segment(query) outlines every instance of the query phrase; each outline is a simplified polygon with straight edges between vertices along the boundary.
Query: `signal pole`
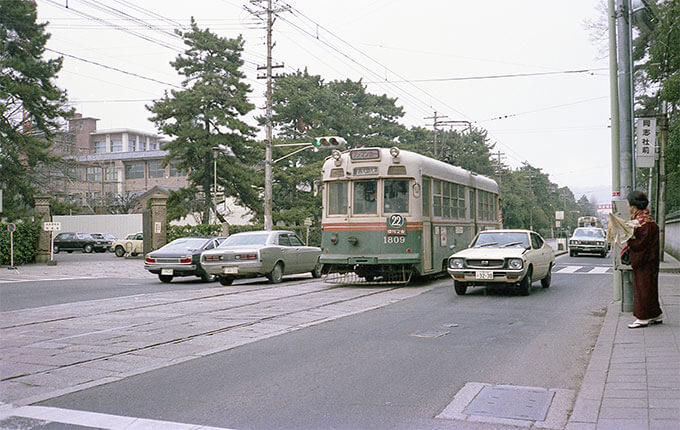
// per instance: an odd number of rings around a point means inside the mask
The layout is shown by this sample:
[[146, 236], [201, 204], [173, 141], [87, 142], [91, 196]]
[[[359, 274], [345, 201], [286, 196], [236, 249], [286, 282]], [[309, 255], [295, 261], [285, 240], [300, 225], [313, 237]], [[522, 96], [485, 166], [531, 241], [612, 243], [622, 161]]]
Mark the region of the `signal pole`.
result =
[[[273, 47], [272, 38], [272, 29], [276, 13], [287, 11], [289, 7], [285, 7], [273, 9], [272, 4], [272, 0], [266, 0], [266, 9], [261, 11], [253, 11], [244, 6], [247, 11], [256, 16], [266, 14], [267, 42], [267, 55], [266, 66], [262, 67], [258, 67], [258, 70], [266, 70], [265, 76], [258, 76], [258, 79], [266, 78], [266, 103], [265, 126], [266, 131], [265, 154], [265, 173], [264, 196], [264, 230], [273, 230], [272, 209], [272, 150], [273, 134], [272, 111], [272, 80], [273, 78], [272, 69], [283, 67], [283, 65], [272, 65], [272, 51]], [[253, 5], [259, 6], [262, 0], [250, 0]]]

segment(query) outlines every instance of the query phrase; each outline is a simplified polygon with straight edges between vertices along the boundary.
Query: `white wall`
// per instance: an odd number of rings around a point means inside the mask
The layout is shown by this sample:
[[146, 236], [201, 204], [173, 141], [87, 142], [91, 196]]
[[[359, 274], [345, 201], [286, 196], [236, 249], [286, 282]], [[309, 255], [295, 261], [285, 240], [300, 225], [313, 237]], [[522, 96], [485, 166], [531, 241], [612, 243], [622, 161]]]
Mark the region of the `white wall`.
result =
[[665, 251], [670, 253], [672, 255], [677, 259], [680, 259], [680, 218], [676, 218], [670, 221], [666, 221], [665, 228], [665, 232], [664, 245]]
[[61, 231], [66, 232], [70, 231], [75, 232], [98, 233], [110, 233], [119, 238], [124, 238], [127, 234], [132, 233], [141, 232], [143, 227], [142, 214], [117, 214], [115, 215], [75, 215], [53, 216], [53, 221], [57, 222], [61, 222]]

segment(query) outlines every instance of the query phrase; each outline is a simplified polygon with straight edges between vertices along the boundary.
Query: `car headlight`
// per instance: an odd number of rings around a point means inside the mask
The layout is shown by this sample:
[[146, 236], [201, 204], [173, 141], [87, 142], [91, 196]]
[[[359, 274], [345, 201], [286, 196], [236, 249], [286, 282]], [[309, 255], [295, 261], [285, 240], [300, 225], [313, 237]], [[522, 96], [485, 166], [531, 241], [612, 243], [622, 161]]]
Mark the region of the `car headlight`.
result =
[[522, 269], [523, 265], [523, 263], [522, 259], [517, 258], [513, 258], [508, 260], [508, 268], [511, 269], [515, 270]]
[[464, 266], [464, 260], [461, 258], [453, 258], [449, 259], [449, 267], [452, 269], [462, 269]]
[[602, 241], [600, 241], [596, 243], [600, 246], [604, 246], [605, 243]]

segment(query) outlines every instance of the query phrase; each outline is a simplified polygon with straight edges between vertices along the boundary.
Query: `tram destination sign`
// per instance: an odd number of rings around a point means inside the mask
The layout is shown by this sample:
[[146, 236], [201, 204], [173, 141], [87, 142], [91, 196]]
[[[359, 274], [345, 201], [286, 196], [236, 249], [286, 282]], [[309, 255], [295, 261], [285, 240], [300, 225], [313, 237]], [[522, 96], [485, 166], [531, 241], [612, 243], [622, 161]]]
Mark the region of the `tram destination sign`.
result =
[[406, 235], [406, 219], [402, 215], [398, 214], [393, 214], [387, 217], [386, 235]]
[[378, 149], [359, 149], [355, 150], [350, 150], [350, 156], [351, 160], [373, 160], [380, 159], [380, 154]]

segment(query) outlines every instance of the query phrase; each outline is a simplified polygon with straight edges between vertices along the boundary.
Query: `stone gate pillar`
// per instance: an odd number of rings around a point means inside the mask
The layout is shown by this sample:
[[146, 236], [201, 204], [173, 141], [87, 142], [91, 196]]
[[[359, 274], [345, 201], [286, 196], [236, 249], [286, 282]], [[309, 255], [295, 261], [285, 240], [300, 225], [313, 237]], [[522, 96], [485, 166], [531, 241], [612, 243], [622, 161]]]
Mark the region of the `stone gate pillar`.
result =
[[36, 256], [36, 263], [47, 263], [50, 259], [50, 249], [51, 243], [50, 236], [52, 232], [46, 231], [42, 228], [42, 222], [52, 222], [49, 199], [52, 197], [48, 195], [37, 195], [33, 197], [35, 201], [34, 215], [36, 221], [40, 222], [40, 233], [38, 243], [38, 252]]
[[151, 196], [151, 217], [152, 221], [151, 244], [152, 250], [144, 250], [145, 254], [161, 247], [167, 243], [167, 233], [166, 229], [167, 219], [167, 209], [166, 205], [168, 196], [163, 194], [158, 193]]

